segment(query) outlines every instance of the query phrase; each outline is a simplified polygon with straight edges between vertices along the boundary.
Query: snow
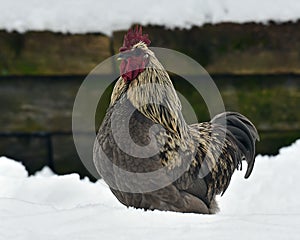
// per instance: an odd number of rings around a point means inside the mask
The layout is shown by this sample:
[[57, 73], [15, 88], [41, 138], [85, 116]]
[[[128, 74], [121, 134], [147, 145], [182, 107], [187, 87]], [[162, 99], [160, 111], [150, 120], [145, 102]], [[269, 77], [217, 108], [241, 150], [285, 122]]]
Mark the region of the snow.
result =
[[300, 180], [299, 168], [300, 140], [288, 147], [282, 148], [277, 156], [257, 156], [254, 171], [248, 180], [243, 179], [244, 172], [236, 172], [226, 193], [218, 199], [221, 210], [217, 215], [202, 215], [155, 211], [144, 211], [125, 207], [116, 200], [105, 183], [101, 179], [94, 184], [87, 179], [80, 180], [78, 174], [73, 174], [61, 176], [56, 175], [47, 167], [33, 176], [29, 176], [24, 167], [19, 163], [4, 157], [0, 157], [0, 239], [22, 240], [49, 239], [122, 239], [186, 239], [190, 238], [213, 239], [273, 239], [299, 239], [300, 229], [300, 189], [297, 184]]
[[296, 0], [217, 0], [176, 0], [172, 1], [166, 0], [156, 0], [152, 1], [142, 0], [113, 0], [115, 1], [107, 0], [56, 0], [13, 0], [9, 1], [5, 0], [0, 0], [1, 9], [0, 20], [0, 29], [15, 30], [22, 32], [29, 30], [49, 30], [61, 32], [81, 33], [92, 32], [101, 32], [106, 34], [110, 34], [115, 30], [123, 30], [128, 28], [134, 23], [163, 25], [170, 28], [178, 27], [183, 28], [188, 28], [193, 25], [200, 26], [206, 23], [217, 23], [226, 21], [242, 23], [252, 21], [265, 23], [270, 20], [282, 22], [285, 21], [294, 21], [300, 18], [300, 1]]

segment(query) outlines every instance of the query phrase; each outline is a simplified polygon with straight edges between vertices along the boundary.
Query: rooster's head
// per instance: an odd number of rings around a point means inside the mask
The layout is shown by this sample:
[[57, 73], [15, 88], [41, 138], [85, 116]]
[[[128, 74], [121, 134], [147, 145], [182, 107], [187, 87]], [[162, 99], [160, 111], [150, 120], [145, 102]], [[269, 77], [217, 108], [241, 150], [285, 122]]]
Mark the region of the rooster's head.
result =
[[148, 47], [151, 43], [149, 39], [147, 34], [143, 35], [142, 31], [142, 27], [135, 26], [137, 27], [134, 29], [130, 29], [124, 37], [123, 45], [119, 51], [118, 59], [121, 60], [120, 69], [120, 74], [125, 82], [129, 82], [137, 77], [140, 73], [144, 71], [147, 66], [149, 62], [149, 55], [147, 52], [149, 51]]

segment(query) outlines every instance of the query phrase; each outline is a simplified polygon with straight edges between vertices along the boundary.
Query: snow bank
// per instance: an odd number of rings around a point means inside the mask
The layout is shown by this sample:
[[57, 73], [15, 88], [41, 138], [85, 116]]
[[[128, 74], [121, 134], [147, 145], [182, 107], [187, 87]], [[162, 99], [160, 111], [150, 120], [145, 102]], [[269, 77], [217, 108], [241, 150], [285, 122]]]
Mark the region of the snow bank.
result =
[[285, 21], [296, 20], [300, 18], [300, 1], [296, 0], [263, 0], [259, 1], [251, 0], [184, 0], [186, 1], [176, 0], [172, 1], [166, 0], [153, 1], [139, 0], [140, 1], [132, 0], [100, 0], [62, 0], [58, 1], [44, 0], [14, 0], [8, 1], [4, 0], [0, 0], [1, 9], [0, 20], [0, 29], [15, 30], [22, 32], [29, 30], [47, 30], [76, 33], [97, 32], [102, 32], [108, 34], [115, 30], [126, 29], [133, 23], [164, 25], [171, 28], [175, 27], [188, 28], [193, 25], [199, 26], [205, 23], [217, 23], [225, 21], [229, 21], [241, 23], [250, 21], [259, 22], [266, 22], [270, 20], [279, 21]]
[[267, 239], [298, 239], [300, 232], [300, 189], [297, 184], [300, 180], [299, 168], [300, 140], [299, 140], [289, 147], [281, 149], [279, 155], [273, 157], [263, 156], [257, 156], [254, 170], [249, 180], [243, 179], [243, 172], [236, 172], [229, 188], [223, 197], [219, 198], [221, 212], [213, 216], [154, 211], [148, 212], [124, 207], [116, 200], [103, 181], [92, 183], [88, 179], [80, 180], [77, 174], [58, 176], [54, 174], [47, 168], [33, 176], [29, 176], [21, 164], [4, 157], [0, 158], [0, 239], [32, 239], [134, 239], [138, 238], [147, 239], [186, 239], [190, 237], [214, 239]]
[[[87, 178], [80, 180], [79, 174], [72, 174], [61, 176], [56, 175], [47, 167], [33, 176], [28, 177], [28, 175], [25, 169], [21, 164], [1, 156], [0, 161], [0, 198], [12, 199], [20, 201], [24, 201], [33, 204], [37, 204], [48, 205], [56, 209], [70, 209], [87, 205], [102, 204], [106, 204], [110, 206], [115, 206], [113, 197], [107, 185], [103, 181], [99, 181], [95, 184], [91, 182]], [[111, 198], [102, 198], [107, 196]]]

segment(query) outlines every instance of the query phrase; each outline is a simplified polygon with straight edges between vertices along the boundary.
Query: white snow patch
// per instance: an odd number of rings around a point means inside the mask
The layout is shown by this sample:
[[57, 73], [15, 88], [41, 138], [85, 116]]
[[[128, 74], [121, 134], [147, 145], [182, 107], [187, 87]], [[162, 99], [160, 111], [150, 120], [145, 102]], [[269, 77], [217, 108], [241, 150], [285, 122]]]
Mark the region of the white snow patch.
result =
[[152, 1], [142, 0], [116, 0], [112, 1], [110, 0], [62, 0], [58, 1], [48, 0], [0, 0], [1, 9], [0, 20], [0, 29], [15, 30], [22, 32], [29, 30], [47, 30], [76, 33], [99, 32], [110, 34], [115, 30], [126, 29], [130, 27], [133, 23], [150, 24], [157, 24], [166, 26], [170, 28], [178, 27], [183, 28], [188, 28], [193, 25], [200, 26], [206, 23], [218, 23], [226, 21], [242, 23], [252, 21], [265, 23], [270, 20], [282, 22], [285, 21], [294, 21], [300, 18], [300, 1], [296, 0], [241, 0], [175, 0], [171, 1], [167, 0]]
[[[101, 196], [112, 195], [107, 185], [102, 180], [95, 183], [90, 182], [88, 178], [81, 180], [78, 174], [72, 174], [60, 176], [56, 175], [47, 167], [33, 176], [18, 175], [20, 168], [23, 167], [21, 164], [3, 157], [0, 160], [0, 169], [4, 166], [8, 166], [7, 168], [10, 172], [10, 174], [0, 174], [0, 199], [2, 198], [19, 200], [33, 204], [37, 204], [48, 205], [57, 209], [70, 209], [89, 205], [100, 204], [105, 204], [112, 206], [110, 199], [101, 199]], [[13, 165], [15, 166], [15, 170], [8, 167]]]
[[10, 160], [5, 157], [0, 157], [0, 176], [4, 177], [21, 178], [25, 178], [29, 175], [28, 174], [24, 166], [21, 164], [15, 161]]
[[300, 140], [291, 145], [280, 149], [279, 154], [271, 157], [267, 156], [259, 156], [256, 158], [256, 162], [253, 173], [247, 180], [243, 180], [244, 173], [240, 172], [235, 172], [231, 183], [225, 195], [219, 200], [222, 213], [245, 214], [258, 214], [262, 213], [267, 214], [300, 214], [300, 189], [297, 184], [300, 182], [300, 176], [299, 172], [300, 168], [300, 163], [299, 159], [300, 153]]
[[128, 209], [119, 203], [102, 180], [93, 183], [86, 179], [80, 180], [77, 174], [58, 176], [46, 168], [33, 176], [29, 176], [21, 164], [3, 157], [0, 158], [0, 239], [19, 239], [26, 240], [45, 239], [135, 239], [186, 239], [190, 238], [213, 239], [273, 239], [298, 239], [300, 232], [300, 189], [298, 185], [300, 178], [299, 170], [300, 166], [300, 140], [288, 147], [282, 148], [277, 156], [258, 156], [253, 173], [248, 180], [243, 179], [244, 172], [236, 172], [228, 189], [224, 196], [219, 198], [221, 213], [214, 215], [203, 215], [153, 211], [147, 212], [130, 208]]

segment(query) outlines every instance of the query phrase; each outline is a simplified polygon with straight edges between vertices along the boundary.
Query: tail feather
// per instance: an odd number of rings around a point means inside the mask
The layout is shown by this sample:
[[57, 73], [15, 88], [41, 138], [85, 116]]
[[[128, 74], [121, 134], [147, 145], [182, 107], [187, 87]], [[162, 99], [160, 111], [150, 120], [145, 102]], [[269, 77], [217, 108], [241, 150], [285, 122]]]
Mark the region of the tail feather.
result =
[[231, 134], [234, 138], [239, 149], [241, 151], [243, 160], [246, 160], [247, 164], [248, 164], [246, 173], [245, 178], [249, 177], [253, 169], [255, 161], [255, 144], [256, 140], [259, 140], [259, 136], [257, 131], [254, 125], [244, 116], [238, 113], [234, 112], [225, 112], [215, 116], [211, 121], [212, 123], [217, 124], [226, 125], [227, 130], [228, 134]]

